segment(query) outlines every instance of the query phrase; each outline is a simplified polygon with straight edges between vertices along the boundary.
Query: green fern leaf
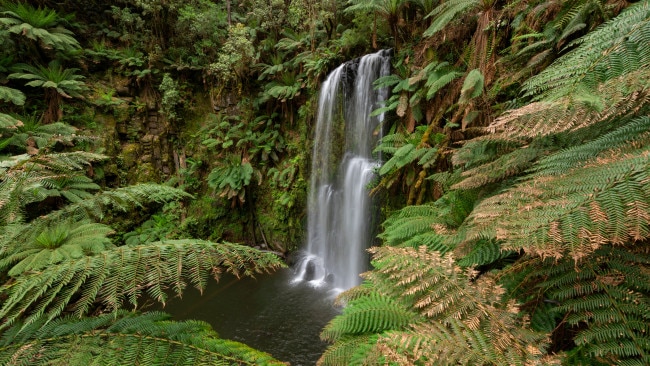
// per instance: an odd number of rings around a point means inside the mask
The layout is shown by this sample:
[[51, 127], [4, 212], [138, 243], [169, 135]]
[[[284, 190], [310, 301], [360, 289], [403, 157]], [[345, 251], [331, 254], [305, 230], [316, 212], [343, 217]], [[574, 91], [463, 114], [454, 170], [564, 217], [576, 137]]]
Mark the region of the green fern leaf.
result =
[[423, 247], [418, 249], [382, 247], [372, 249], [375, 270], [364, 275], [368, 282], [387, 295], [399, 298], [408, 303], [428, 320], [411, 324], [410, 330], [389, 332], [379, 340], [390, 352], [384, 353], [390, 361], [412, 363], [437, 361], [446, 364], [483, 365], [534, 362], [541, 364], [541, 355], [547, 341], [545, 335], [530, 330], [520, 322], [513, 301], [500, 306], [500, 295], [504, 291], [487, 275], [471, 281], [471, 272], [467, 272], [456, 265], [450, 255], [442, 256]]
[[392, 329], [399, 329], [406, 326], [417, 319], [417, 314], [390, 298], [374, 293], [354, 300], [343, 310], [343, 314], [334, 318], [323, 330], [321, 334], [321, 339], [329, 341], [335, 341], [345, 335], [352, 335], [368, 333], [378, 333], [385, 330]]
[[500, 157], [494, 161], [464, 172], [461, 174], [466, 178], [452, 186], [451, 189], [467, 189], [478, 188], [485, 185], [494, 183], [520, 174], [532, 166], [533, 161], [541, 154], [541, 150], [532, 147], [521, 148]]
[[7, 101], [12, 103], [16, 105], [24, 105], [26, 97], [22, 92], [16, 89], [11, 88], [3, 86], [0, 86], [0, 100]]
[[479, 69], [472, 69], [467, 75], [463, 83], [460, 96], [459, 103], [467, 103], [468, 101], [477, 97], [483, 93], [484, 83], [484, 77]]
[[4, 319], [1, 327], [6, 328], [20, 318], [24, 318], [27, 325], [44, 317], [49, 321], [61, 315], [65, 309], [80, 316], [86, 314], [94, 303], [100, 303], [108, 311], [116, 311], [128, 303], [136, 307], [145, 290], [156, 300], [164, 303], [167, 297], [164, 290], [170, 289], [179, 296], [188, 284], [200, 290], [204, 289], [210, 275], [216, 278], [224, 271], [240, 276], [252, 276], [256, 273], [267, 272], [282, 266], [281, 261], [274, 255], [243, 246], [228, 243], [218, 244], [197, 240], [176, 240], [136, 246], [125, 246], [107, 250], [94, 256], [65, 260], [38, 272], [26, 273], [18, 277], [14, 283], [0, 288], [0, 293], [6, 300], [0, 309], [0, 319]]
[[453, 1], [447, 1], [442, 3], [432, 10], [426, 17], [433, 17], [431, 24], [427, 30], [422, 35], [426, 37], [430, 37], [443, 29], [460, 14], [467, 12], [477, 7], [481, 2], [477, 0], [457, 0]]
[[610, 149], [621, 149], [627, 146], [631, 146], [642, 145], [650, 143], [650, 117], [645, 116], [636, 118], [627, 123], [619, 123], [620, 127], [613, 131], [584, 144], [572, 147], [551, 155], [540, 160], [534, 167], [535, 176], [550, 175], [557, 175], [562, 174], [578, 166], [582, 165], [594, 157]]
[[237, 342], [220, 339], [207, 323], [196, 321], [173, 322], [169, 320], [169, 316], [163, 313], [147, 313], [141, 314], [121, 311], [116, 313], [87, 318], [63, 318], [48, 324], [36, 323], [26, 327], [22, 324], [18, 324], [6, 331], [0, 343], [0, 362], [4, 365], [22, 365], [26, 359], [30, 365], [51, 365], [55, 364], [76, 365], [99, 364], [131, 366], [139, 364], [156, 365], [286, 365], [273, 359], [270, 355], [257, 351]]
[[369, 357], [368, 353], [374, 351], [373, 346], [377, 343], [378, 335], [371, 335], [349, 336], [343, 336], [337, 340], [337, 342], [326, 349], [319, 359], [317, 365], [328, 366], [346, 366], [356, 364], [363, 364], [363, 360]]
[[[579, 85], [585, 85], [593, 90], [597, 84], [640, 68], [647, 67], [650, 62], [650, 2], [642, 1], [628, 7], [617, 17], [607, 22], [577, 41], [578, 47], [559, 59], [542, 72], [532, 78], [524, 84], [524, 93], [537, 99], [556, 99], [561, 96], [570, 95]], [[628, 62], [617, 62], [623, 57]], [[614, 64], [621, 67], [612, 67]]]
[[481, 240], [477, 243], [473, 244], [471, 252], [461, 258], [458, 262], [459, 265], [464, 267], [488, 265], [510, 256], [515, 253], [512, 251], [502, 250], [500, 244], [493, 240]]

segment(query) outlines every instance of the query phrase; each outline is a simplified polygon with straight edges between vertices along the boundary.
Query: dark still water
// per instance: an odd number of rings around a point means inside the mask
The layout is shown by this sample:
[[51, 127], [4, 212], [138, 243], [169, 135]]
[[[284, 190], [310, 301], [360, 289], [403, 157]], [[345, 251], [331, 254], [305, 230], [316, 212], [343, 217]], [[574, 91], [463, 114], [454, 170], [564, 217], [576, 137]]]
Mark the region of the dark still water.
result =
[[225, 276], [217, 283], [210, 283], [202, 297], [196, 290], [190, 289], [184, 293], [183, 299], [172, 299], [163, 310], [171, 314], [178, 320], [194, 319], [206, 321], [211, 324], [221, 337], [241, 342], [270, 354], [279, 360], [289, 362], [295, 366], [314, 365], [327, 345], [319, 339], [320, 330], [341, 310], [333, 305], [335, 294], [330, 293], [324, 288], [315, 288], [307, 282], [292, 283], [293, 272], [289, 269], [282, 269], [270, 275], [259, 275], [254, 279], [246, 278], [238, 280], [233, 277]]

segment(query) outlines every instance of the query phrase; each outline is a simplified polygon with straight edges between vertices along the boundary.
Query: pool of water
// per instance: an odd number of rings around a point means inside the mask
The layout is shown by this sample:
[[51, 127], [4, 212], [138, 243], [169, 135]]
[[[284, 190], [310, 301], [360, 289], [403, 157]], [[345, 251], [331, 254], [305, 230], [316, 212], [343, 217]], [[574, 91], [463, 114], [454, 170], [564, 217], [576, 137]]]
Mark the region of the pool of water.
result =
[[284, 269], [269, 275], [259, 275], [255, 279], [247, 278], [239, 280], [233, 277], [224, 276], [218, 283], [210, 283], [202, 296], [196, 290], [188, 290], [183, 296], [182, 300], [174, 299], [169, 302], [164, 310], [178, 320], [194, 319], [206, 321], [211, 324], [221, 337], [241, 342], [270, 354], [279, 360], [289, 362], [295, 366], [315, 365], [327, 344], [319, 339], [320, 330], [342, 309], [333, 305], [336, 293], [326, 287], [316, 287], [307, 282], [293, 282], [294, 272], [289, 269]]

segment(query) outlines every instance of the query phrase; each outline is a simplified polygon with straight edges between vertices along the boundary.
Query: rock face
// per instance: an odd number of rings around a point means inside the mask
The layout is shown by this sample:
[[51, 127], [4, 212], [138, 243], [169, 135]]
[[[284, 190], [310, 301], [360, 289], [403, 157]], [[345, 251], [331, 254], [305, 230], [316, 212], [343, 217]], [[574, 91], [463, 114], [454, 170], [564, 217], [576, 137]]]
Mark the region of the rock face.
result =
[[113, 146], [106, 147], [115, 157], [113, 169], [108, 169], [107, 173], [118, 175], [112, 179], [119, 179], [120, 184], [131, 184], [148, 181], [163, 182], [172, 176], [175, 172], [175, 167], [172, 141], [175, 132], [172, 126], [160, 112], [156, 102], [138, 103], [142, 98], [129, 97], [119, 98], [124, 102], [112, 111], [113, 116], [108, 116], [104, 119], [115, 119], [114, 126], [106, 125], [106, 134], [113, 134]]

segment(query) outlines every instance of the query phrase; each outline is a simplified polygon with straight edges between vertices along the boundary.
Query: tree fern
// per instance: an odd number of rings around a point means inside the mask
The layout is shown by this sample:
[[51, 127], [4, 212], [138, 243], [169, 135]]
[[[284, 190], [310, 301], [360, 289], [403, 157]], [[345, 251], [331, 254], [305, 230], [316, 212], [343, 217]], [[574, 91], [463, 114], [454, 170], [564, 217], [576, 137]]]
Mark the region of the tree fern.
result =
[[124, 212], [138, 208], [144, 207], [145, 204], [154, 202], [161, 203], [191, 197], [190, 195], [179, 189], [162, 185], [150, 183], [144, 183], [101, 192], [79, 202], [66, 205], [61, 209], [50, 213], [47, 217], [38, 218], [30, 224], [37, 225], [70, 216], [78, 220], [88, 219], [89, 218], [100, 219], [104, 217], [106, 210], [111, 209], [115, 209]]
[[[88, 199], [75, 205], [63, 208], [68, 213], [78, 210], [83, 207], [100, 211], [94, 216], [101, 217], [101, 203], [96, 200], [102, 200], [126, 207], [134, 207], [145, 202], [168, 200], [172, 197], [187, 196], [181, 191], [154, 185], [127, 188], [122, 194], [120, 189], [112, 193], [106, 193], [91, 199], [88, 191], [98, 190], [98, 186], [83, 175], [90, 164], [94, 162], [104, 160], [106, 156], [85, 152], [41, 154], [9, 160], [5, 171], [0, 170], [0, 192], [0, 222], [7, 223], [20, 223], [23, 219], [23, 207], [32, 202], [38, 202], [50, 196], [57, 196], [62, 195], [72, 201], [77, 201], [81, 198]], [[91, 218], [93, 215], [76, 216], [77, 220]], [[56, 218], [48, 216], [48, 220], [59, 220], [60, 216]], [[170, 196], [166, 198], [158, 197], [161, 193]]]
[[0, 183], [0, 220], [5, 215], [12, 224], [5, 226], [5, 230], [0, 236], [0, 249], [10, 243], [17, 243], [32, 242], [43, 231], [47, 228], [65, 220], [70, 220], [74, 222], [80, 222], [88, 220], [95, 221], [101, 220], [109, 209], [124, 212], [143, 207], [147, 204], [155, 202], [162, 203], [191, 197], [190, 195], [179, 189], [161, 185], [148, 183], [125, 187], [98, 193], [90, 197], [78, 202], [71, 203], [58, 210], [52, 211], [46, 215], [37, 217], [27, 224], [23, 224], [21, 214], [24, 203], [19, 195], [6, 194], [7, 192], [15, 189], [6, 185], [11, 184], [20, 187], [21, 181], [8, 180]]
[[[517, 342], [526, 348], [513, 344], [508, 340], [496, 340], [488, 333], [502, 331], [500, 322], [507, 317], [512, 318], [512, 315], [491, 310], [494, 318], [489, 318], [486, 324], [477, 329], [468, 326], [461, 320], [451, 319], [447, 326], [435, 322], [431, 323], [427, 322], [414, 326], [412, 331], [406, 332], [393, 332], [381, 338], [376, 348], [386, 355], [385, 360], [393, 364], [406, 365], [535, 365], [543, 366], [550, 365], [560, 365], [558, 358], [553, 356], [541, 356], [542, 350], [531, 344], [538, 344], [543, 337], [539, 333], [528, 331], [518, 331], [516, 336], [520, 337]], [[511, 329], [516, 329], [517, 325], [514, 321]]]
[[[79, 135], [77, 129], [67, 124], [61, 122], [49, 124], [41, 124], [38, 117], [34, 115], [29, 116], [13, 116], [22, 122], [18, 127], [7, 130], [3, 133], [3, 138], [6, 138], [3, 147], [7, 147], [12, 146], [16, 150], [26, 151], [29, 146], [40, 149], [45, 148], [51, 148], [58, 144], [66, 146], [72, 146], [77, 142], [90, 142], [94, 140], [92, 137], [88, 136]], [[33, 150], [29, 151], [33, 156], [38, 150]]]
[[18, 324], [6, 331], [0, 342], [0, 362], [4, 365], [51, 365], [55, 364], [76, 365], [98, 364], [131, 366], [136, 364], [159, 365], [284, 365], [263, 352], [257, 351], [237, 342], [220, 339], [207, 323], [196, 321], [172, 322], [167, 314], [154, 312], [141, 314], [120, 311], [116, 313], [81, 319], [67, 317], [45, 324], [41, 322], [25, 326]]
[[113, 246], [106, 235], [113, 233], [113, 229], [106, 225], [95, 223], [79, 223], [63, 222], [41, 232], [30, 242], [23, 243], [19, 242], [12, 242], [0, 249], [0, 272], [7, 267], [12, 266], [8, 272], [9, 276], [16, 276], [29, 271], [37, 271], [65, 260], [78, 259], [89, 254], [97, 254]]
[[[472, 282], [472, 272], [460, 269], [449, 255], [442, 256], [423, 247], [418, 249], [383, 247], [372, 249], [375, 270], [364, 275], [367, 284], [384, 296], [400, 299], [398, 303], [419, 313], [424, 319], [418, 317], [406, 329], [386, 331], [379, 335], [374, 354], [380, 353], [386, 361], [402, 364], [454, 364], [477, 365], [506, 364], [543, 364], [554, 360], [541, 360], [546, 341], [545, 335], [532, 331], [526, 327], [518, 316], [514, 301], [502, 305], [499, 300], [504, 290], [489, 277], [483, 276]], [[356, 304], [364, 302], [362, 296], [347, 306], [346, 311], [354, 313]], [[358, 320], [355, 324], [363, 324], [369, 321], [362, 312], [363, 320]], [[343, 345], [351, 339], [342, 339]], [[339, 349], [336, 342], [332, 349]]]
[[61, 17], [55, 10], [44, 8], [36, 8], [27, 3], [17, 2], [15, 3], [4, 1], [2, 15], [0, 19], [0, 24], [11, 33], [36, 41], [40, 42], [47, 47], [69, 52], [81, 48], [79, 43], [74, 37], [74, 33], [64, 27], [67, 20], [65, 17]]
[[0, 129], [14, 129], [18, 127], [19, 127], [22, 122], [10, 115], [2, 113], [0, 113]]
[[641, 68], [647, 68], [650, 63], [650, 2], [642, 1], [628, 7], [617, 17], [600, 26], [597, 30], [589, 33], [577, 41], [578, 47], [559, 59], [542, 72], [532, 78], [524, 84], [524, 91], [526, 95], [534, 96], [538, 99], [547, 98], [554, 98], [567, 95], [580, 89], [581, 85], [591, 89], [595, 88], [597, 84], [612, 79]]
[[11, 79], [16, 79], [27, 80], [25, 86], [44, 88], [45, 100], [48, 109], [44, 112], [43, 119], [44, 123], [47, 124], [58, 121], [62, 118], [63, 112], [61, 108], [62, 98], [81, 98], [83, 93], [87, 88], [82, 80], [85, 77], [77, 74], [78, 69], [72, 68], [64, 68], [58, 60], [54, 60], [49, 63], [47, 67], [40, 65], [36, 67], [28, 64], [16, 64], [15, 69], [19, 72], [15, 72], [7, 76]]
[[166, 302], [168, 290], [180, 296], [188, 283], [200, 290], [204, 289], [210, 276], [218, 278], [223, 271], [239, 276], [267, 272], [283, 265], [275, 255], [258, 251], [252, 248], [227, 243], [219, 244], [196, 240], [175, 240], [136, 246], [124, 246], [110, 249], [93, 256], [65, 260], [37, 272], [26, 273], [16, 278], [16, 282], [0, 287], [0, 296], [6, 298], [0, 309], [0, 317], [3, 321], [2, 329], [21, 319], [25, 319], [25, 327], [43, 317], [50, 321], [61, 315], [64, 310], [82, 317], [99, 304], [108, 311], [116, 311], [127, 304], [137, 306], [143, 293], [162, 303]]

